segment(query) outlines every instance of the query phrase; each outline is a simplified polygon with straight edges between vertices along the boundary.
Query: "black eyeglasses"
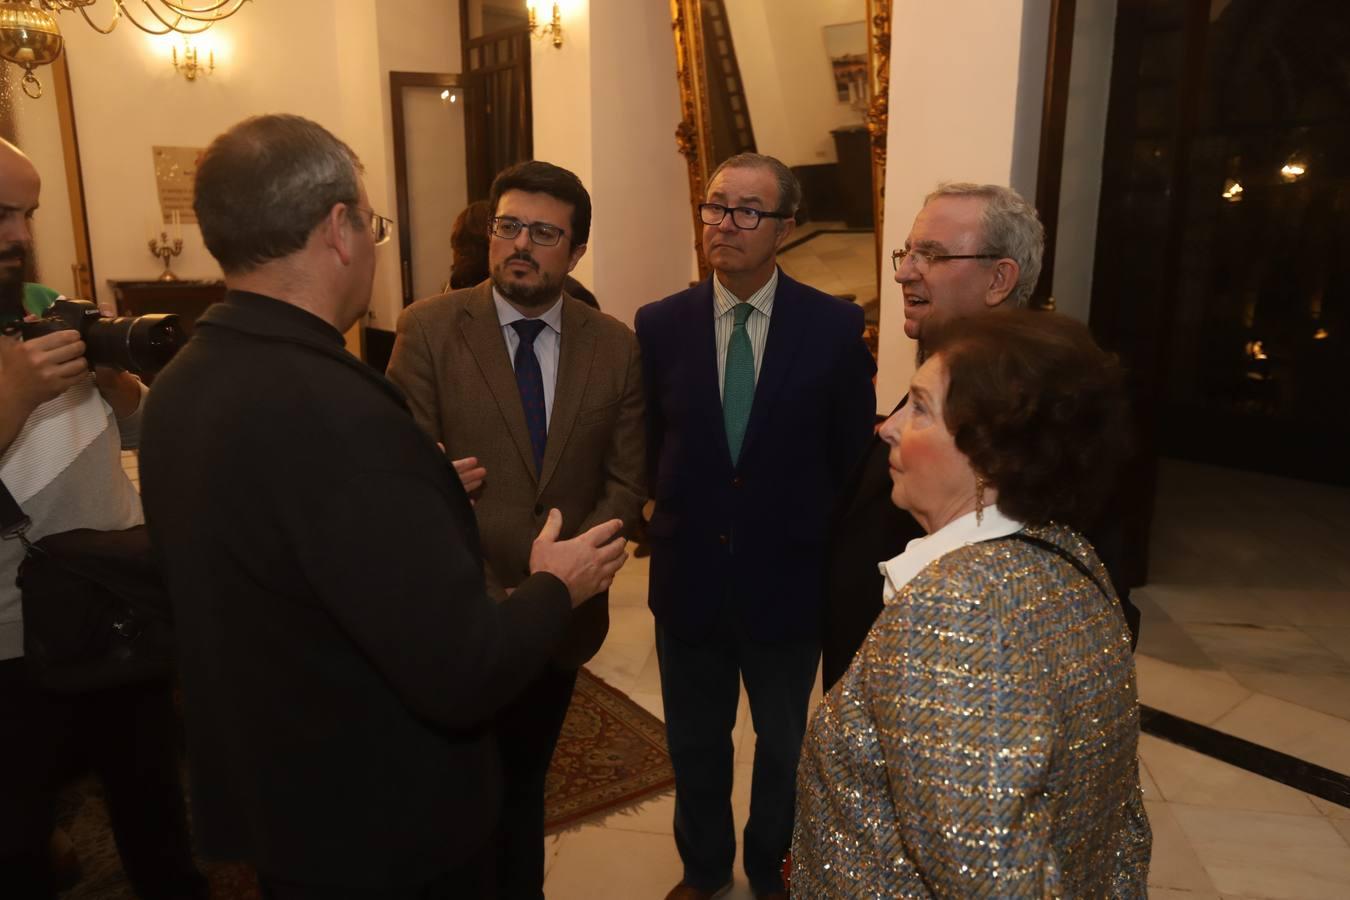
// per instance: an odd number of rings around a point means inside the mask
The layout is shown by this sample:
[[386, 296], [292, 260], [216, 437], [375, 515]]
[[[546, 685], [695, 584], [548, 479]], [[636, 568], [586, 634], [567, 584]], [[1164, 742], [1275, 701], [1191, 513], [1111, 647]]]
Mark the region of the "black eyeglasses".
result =
[[369, 209], [356, 207], [358, 211], [366, 213], [370, 216], [369, 230], [377, 246], [385, 243], [391, 239], [394, 228], [394, 221]]
[[897, 272], [905, 259], [910, 258], [919, 274], [925, 274], [933, 263], [951, 260], [974, 259], [1002, 259], [1002, 255], [994, 254], [947, 254], [935, 253], [918, 249], [899, 249], [892, 252], [893, 267]]
[[746, 207], [729, 207], [714, 203], [703, 203], [698, 206], [701, 221], [707, 225], [720, 225], [730, 212], [733, 224], [737, 229], [752, 230], [758, 227], [763, 218], [781, 219], [791, 218], [788, 213], [767, 211]]
[[513, 217], [502, 216], [489, 219], [489, 229], [491, 234], [506, 240], [513, 240], [521, 233], [522, 229], [527, 229], [531, 242], [540, 246], [552, 246], [557, 245], [566, 232], [560, 227], [544, 222], [525, 223]]

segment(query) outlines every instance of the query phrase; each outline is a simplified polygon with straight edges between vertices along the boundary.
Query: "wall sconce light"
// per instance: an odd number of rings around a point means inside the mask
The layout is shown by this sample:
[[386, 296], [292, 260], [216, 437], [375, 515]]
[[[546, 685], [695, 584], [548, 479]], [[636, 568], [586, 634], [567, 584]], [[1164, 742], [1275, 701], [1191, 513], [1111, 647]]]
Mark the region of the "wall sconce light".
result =
[[1307, 163], [1300, 159], [1291, 156], [1288, 161], [1280, 168], [1280, 175], [1283, 180], [1287, 182], [1292, 182], [1296, 181], [1305, 175], [1307, 171]]
[[552, 4], [552, 17], [550, 23], [542, 26], [538, 24], [536, 10], [537, 0], [526, 0], [530, 33], [536, 37], [552, 36], [552, 43], [555, 48], [561, 48], [563, 41], [559, 3], [555, 0]]
[[1229, 178], [1225, 183], [1221, 196], [1224, 199], [1230, 202], [1241, 202], [1244, 190], [1243, 186], [1235, 179]]
[[173, 68], [177, 72], [181, 72], [188, 81], [195, 81], [199, 74], [204, 75], [212, 73], [214, 69], [214, 49], [208, 51], [208, 62], [204, 66], [199, 64], [198, 48], [185, 42], [183, 47], [182, 62], [179, 62], [178, 48], [174, 46], [171, 51]]

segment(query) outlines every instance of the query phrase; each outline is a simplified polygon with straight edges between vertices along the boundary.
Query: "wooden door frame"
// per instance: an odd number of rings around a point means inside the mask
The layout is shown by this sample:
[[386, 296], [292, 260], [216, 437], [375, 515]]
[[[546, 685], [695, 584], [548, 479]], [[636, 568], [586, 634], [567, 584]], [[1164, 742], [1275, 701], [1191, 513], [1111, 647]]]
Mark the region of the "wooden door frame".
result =
[[[390, 71], [391, 114], [393, 136], [397, 227], [400, 264], [400, 281], [404, 307], [414, 303], [412, 279], [412, 259], [410, 207], [406, 152], [405, 119], [402, 90], [408, 87], [454, 88], [464, 90], [459, 74]], [[469, 117], [466, 110], [466, 122]]]

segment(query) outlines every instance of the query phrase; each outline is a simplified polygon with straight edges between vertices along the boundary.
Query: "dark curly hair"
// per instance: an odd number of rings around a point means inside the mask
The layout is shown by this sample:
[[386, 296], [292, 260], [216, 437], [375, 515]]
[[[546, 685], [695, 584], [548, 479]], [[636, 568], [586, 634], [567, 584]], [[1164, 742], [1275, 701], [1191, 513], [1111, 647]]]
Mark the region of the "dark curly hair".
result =
[[1082, 529], [1089, 526], [1109, 492], [1129, 445], [1128, 413], [1123, 373], [1115, 357], [1098, 348], [1085, 325], [1065, 316], [1045, 311], [1016, 309], [992, 311], [945, 323], [930, 337], [930, 356], [941, 356], [950, 380], [943, 415], [958, 449], [969, 459], [974, 470], [998, 489], [997, 507], [1008, 517], [1032, 524], [1044, 524], [1052, 520]]
[[570, 232], [568, 236], [571, 247], [587, 244], [591, 227], [592, 207], [590, 195], [578, 177], [571, 171], [543, 161], [531, 160], [510, 166], [497, 174], [491, 186], [488, 200], [492, 215], [496, 215], [501, 197], [510, 190], [548, 195], [573, 207]]

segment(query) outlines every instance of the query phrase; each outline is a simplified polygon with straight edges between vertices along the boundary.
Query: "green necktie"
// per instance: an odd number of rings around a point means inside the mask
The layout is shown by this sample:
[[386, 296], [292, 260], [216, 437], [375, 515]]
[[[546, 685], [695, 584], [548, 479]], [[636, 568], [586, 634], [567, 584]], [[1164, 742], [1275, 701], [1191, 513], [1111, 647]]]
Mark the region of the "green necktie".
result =
[[723, 398], [724, 423], [733, 464], [738, 461], [746, 431], [753, 401], [755, 386], [755, 367], [753, 350], [746, 326], [746, 322], [753, 308], [749, 303], [740, 302], [733, 309], [735, 320], [728, 347], [726, 359]]

